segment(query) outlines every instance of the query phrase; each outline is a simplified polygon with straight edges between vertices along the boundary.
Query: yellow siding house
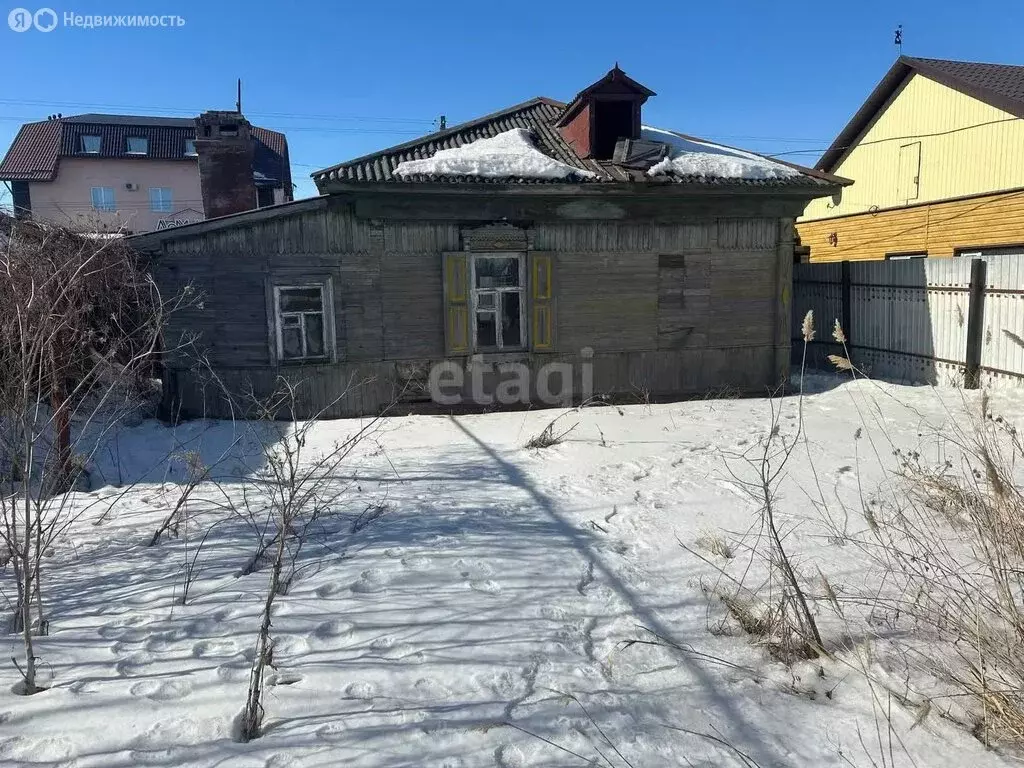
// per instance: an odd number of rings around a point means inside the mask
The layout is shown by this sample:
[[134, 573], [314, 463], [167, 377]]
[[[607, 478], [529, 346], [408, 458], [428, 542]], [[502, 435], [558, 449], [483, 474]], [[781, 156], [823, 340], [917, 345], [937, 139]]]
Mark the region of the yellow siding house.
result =
[[1024, 252], [1024, 67], [904, 57], [899, 58], [815, 167], [819, 170], [854, 180], [834, 196], [811, 201], [797, 224], [803, 258], [818, 261], [951, 256]]

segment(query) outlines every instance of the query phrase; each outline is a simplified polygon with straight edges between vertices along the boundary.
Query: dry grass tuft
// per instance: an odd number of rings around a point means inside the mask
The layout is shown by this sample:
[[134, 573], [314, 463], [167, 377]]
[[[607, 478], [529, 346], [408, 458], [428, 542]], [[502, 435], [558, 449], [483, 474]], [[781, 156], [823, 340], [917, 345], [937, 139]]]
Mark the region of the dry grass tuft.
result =
[[696, 545], [712, 554], [725, 559], [731, 559], [736, 556], [729, 543], [721, 535], [709, 530], [705, 530], [696, 540]]

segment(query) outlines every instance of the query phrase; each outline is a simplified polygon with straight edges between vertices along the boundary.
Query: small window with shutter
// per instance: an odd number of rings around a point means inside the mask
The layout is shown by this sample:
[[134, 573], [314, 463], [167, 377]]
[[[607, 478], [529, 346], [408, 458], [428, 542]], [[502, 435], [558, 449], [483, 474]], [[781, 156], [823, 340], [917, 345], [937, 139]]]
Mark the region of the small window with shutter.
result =
[[446, 354], [451, 355], [525, 350], [554, 351], [553, 321], [552, 253], [486, 252], [481, 253], [451, 252], [444, 255], [445, 330]]

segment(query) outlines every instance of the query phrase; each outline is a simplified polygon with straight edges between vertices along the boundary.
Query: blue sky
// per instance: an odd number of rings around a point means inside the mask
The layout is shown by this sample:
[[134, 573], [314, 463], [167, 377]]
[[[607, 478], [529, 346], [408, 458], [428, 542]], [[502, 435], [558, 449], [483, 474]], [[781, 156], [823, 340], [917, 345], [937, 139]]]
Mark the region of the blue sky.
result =
[[[243, 109], [252, 122], [287, 133], [298, 197], [314, 194], [310, 171], [426, 133], [441, 113], [453, 124], [540, 95], [567, 100], [618, 62], [630, 75], [659, 93], [645, 106], [645, 122], [763, 152], [808, 151], [787, 158], [813, 163], [895, 59], [893, 29], [904, 24], [904, 52], [911, 55], [1024, 64], [1024, 1], [912, 0], [848, 4], [770, 0], [657, 3], [559, 0], [506, 2], [403, 2], [332, 0], [284, 3], [267, 0], [107, 0], [48, 0], [59, 14], [175, 14], [185, 19], [183, 28], [58, 28], [53, 31], [16, 33], [0, 25], [0, 148], [5, 152], [21, 123], [54, 113], [115, 112], [190, 116], [209, 108], [234, 108], [235, 78], [243, 78]], [[7, 0], [0, 23], [17, 3]]]

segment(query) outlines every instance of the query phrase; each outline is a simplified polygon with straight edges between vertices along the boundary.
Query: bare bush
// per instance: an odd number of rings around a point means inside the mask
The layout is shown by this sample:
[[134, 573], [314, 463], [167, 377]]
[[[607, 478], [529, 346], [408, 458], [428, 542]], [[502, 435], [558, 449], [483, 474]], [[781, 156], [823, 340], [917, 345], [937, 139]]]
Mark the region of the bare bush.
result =
[[[780, 401], [771, 398], [769, 428], [753, 448], [738, 456], [727, 467], [732, 478], [758, 506], [758, 517], [748, 535], [741, 537], [739, 544], [749, 552], [750, 560], [758, 562], [767, 572], [767, 578], [761, 583], [751, 586], [748, 582], [752, 572], [749, 565], [738, 580], [729, 576], [724, 569], [680, 542], [683, 547], [717, 569], [729, 586], [706, 586], [704, 592], [720, 601], [742, 630], [767, 647], [773, 656], [787, 661], [814, 658], [824, 652], [824, 644], [808, 599], [785, 543], [785, 533], [778, 514], [776, 494], [790, 460], [799, 443], [803, 429], [802, 400], [804, 367], [802, 364], [796, 435], [788, 436], [782, 433]], [[814, 337], [813, 313], [807, 312], [802, 325], [805, 360], [807, 346]]]
[[[0, 467], [5, 468], [0, 499], [0, 540], [10, 556], [16, 586], [15, 629], [21, 633], [24, 647], [24, 666], [19, 665], [25, 694], [39, 690], [33, 634], [45, 634], [47, 627], [42, 586], [42, 557], [80, 513], [63, 493], [85, 477], [99, 434], [115, 425], [124, 408], [134, 407], [144, 391], [159, 350], [160, 331], [166, 312], [174, 308], [163, 300], [132, 250], [119, 238], [84, 237], [65, 228], [21, 222], [0, 214], [0, 408]], [[90, 440], [72, 441], [73, 428], [80, 434], [92, 432]]]
[[882, 568], [891, 589], [874, 598], [873, 607], [895, 621], [911, 619], [919, 637], [942, 641], [943, 654], [914, 656], [923, 669], [938, 674], [975, 703], [969, 715], [975, 731], [987, 741], [996, 738], [1024, 741], [1024, 578], [1024, 497], [1016, 471], [1024, 457], [1024, 448], [1016, 428], [989, 412], [986, 398], [967, 422], [959, 422], [944, 433], [946, 458], [929, 463], [916, 452], [898, 451], [898, 491], [894, 501], [872, 510], [869, 528], [872, 537], [866, 549]]
[[[357, 447], [379, 427], [381, 416], [364, 421], [348, 436], [318, 451], [309, 445], [309, 439], [318, 422], [317, 417], [304, 421], [295, 420], [298, 387], [282, 379], [279, 393], [259, 404], [257, 409], [268, 419], [289, 412], [293, 420], [283, 425], [277, 440], [264, 442], [265, 467], [250, 480], [255, 492], [242, 496], [247, 509], [238, 513], [251, 520], [260, 520], [257, 550], [246, 569], [254, 572], [264, 561], [269, 564], [270, 574], [262, 610], [245, 704], [236, 723], [236, 738], [246, 743], [261, 734], [265, 712], [263, 702], [268, 670], [275, 667], [272, 620], [275, 601], [287, 592], [297, 572], [297, 562], [317, 521], [331, 513], [342, 496], [354, 486], [354, 481], [339, 476], [339, 469]], [[368, 517], [365, 511], [356, 518], [356, 523], [368, 524], [381, 513]], [[320, 412], [327, 412], [333, 403]]]

